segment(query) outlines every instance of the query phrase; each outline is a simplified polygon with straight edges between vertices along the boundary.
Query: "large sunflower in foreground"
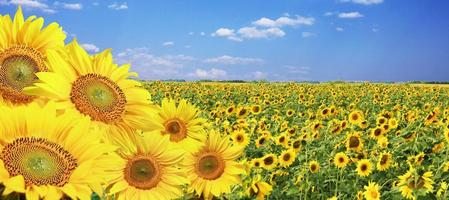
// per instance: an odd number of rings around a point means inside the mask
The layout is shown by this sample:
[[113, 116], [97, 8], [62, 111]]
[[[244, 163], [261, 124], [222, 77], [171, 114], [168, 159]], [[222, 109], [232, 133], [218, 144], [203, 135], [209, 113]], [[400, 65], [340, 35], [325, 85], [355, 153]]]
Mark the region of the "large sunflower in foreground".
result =
[[116, 195], [116, 199], [172, 199], [179, 198], [183, 194], [182, 189], [182, 185], [187, 184], [186, 174], [178, 167], [184, 155], [183, 152], [170, 147], [169, 137], [158, 134], [153, 134], [149, 133], [142, 136], [137, 134], [130, 134], [114, 129], [115, 133], [110, 135], [112, 143], [119, 146], [118, 153], [122, 159], [117, 159], [114, 172], [118, 178], [114, 182], [108, 193]]
[[434, 186], [433, 187], [434, 182], [432, 179], [433, 173], [430, 171], [425, 172], [421, 175], [416, 169], [411, 167], [406, 173], [400, 176], [398, 176], [399, 180], [397, 186], [400, 188], [398, 188], [401, 193], [401, 195], [407, 199], [417, 199], [416, 194], [424, 195], [430, 192], [433, 192]]
[[49, 49], [62, 49], [64, 45], [65, 35], [57, 23], [52, 23], [43, 29], [44, 22], [43, 18], [30, 17], [25, 20], [22, 11], [21, 7], [19, 7], [13, 19], [8, 15], [4, 16], [0, 16], [0, 99], [10, 104], [26, 104], [32, 102], [36, 97], [28, 95], [23, 92], [23, 88], [31, 85], [37, 81], [36, 72], [47, 71], [46, 63], [47, 59], [45, 53]]
[[104, 51], [91, 57], [75, 40], [66, 46], [67, 54], [60, 54], [53, 50], [47, 51], [49, 72], [42, 72], [36, 73], [41, 82], [36, 83], [32, 86], [24, 89], [28, 94], [32, 94], [47, 97], [56, 101], [61, 110], [73, 109], [78, 111], [82, 115], [89, 116], [96, 126], [103, 128], [120, 127], [129, 130], [137, 129], [146, 130], [152, 130], [151, 115], [154, 110], [151, 104], [149, 92], [139, 86], [142, 84], [137, 81], [128, 78], [138, 74], [129, 71], [130, 65], [124, 65], [120, 67], [113, 63], [112, 56], [110, 49]]
[[177, 106], [174, 100], [164, 99], [162, 101], [162, 105], [160, 110], [159, 115], [155, 115], [155, 121], [158, 125], [156, 131], [163, 135], [170, 135], [170, 141], [186, 149], [193, 147], [197, 147], [202, 144], [206, 137], [203, 126], [205, 119], [198, 117], [199, 111], [194, 105], [190, 104], [185, 100], [181, 100]]
[[241, 183], [240, 175], [245, 173], [243, 165], [234, 161], [239, 158], [242, 152], [242, 148], [235, 146], [231, 146], [229, 140], [225, 137], [220, 137], [220, 135], [214, 131], [211, 131], [208, 138], [205, 142], [204, 146], [197, 151], [188, 153], [184, 160], [184, 166], [187, 171], [188, 176], [191, 181], [189, 188], [189, 192], [195, 191], [197, 195], [204, 197], [206, 199], [211, 199], [215, 196], [218, 196], [224, 193], [231, 193], [231, 186], [237, 184]]
[[115, 157], [113, 152], [115, 147], [101, 142], [100, 134], [93, 133], [88, 118], [81, 118], [76, 114], [68, 112], [57, 117], [55, 104], [51, 103], [42, 108], [36, 103], [32, 103], [25, 106], [19, 106], [12, 108], [4, 106], [0, 108], [0, 155], [0, 182], [4, 187], [2, 195], [6, 196], [13, 192], [25, 194], [26, 199], [36, 200], [41, 199], [59, 199], [64, 195], [74, 199], [90, 199], [93, 191], [101, 195], [103, 191], [101, 185], [113, 178], [107, 171], [114, 162]]

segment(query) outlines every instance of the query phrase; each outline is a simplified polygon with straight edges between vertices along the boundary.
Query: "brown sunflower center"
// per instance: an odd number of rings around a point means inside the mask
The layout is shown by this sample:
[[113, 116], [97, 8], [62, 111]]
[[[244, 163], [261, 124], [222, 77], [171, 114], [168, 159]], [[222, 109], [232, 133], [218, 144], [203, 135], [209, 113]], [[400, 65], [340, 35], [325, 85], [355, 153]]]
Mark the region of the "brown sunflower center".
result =
[[238, 143], [239, 142], [242, 142], [243, 140], [243, 136], [241, 135], [237, 135], [236, 139]]
[[164, 125], [165, 129], [164, 133], [166, 134], [170, 134], [170, 140], [174, 142], [178, 142], [182, 140], [187, 137], [187, 128], [185, 122], [178, 118], [172, 118], [174, 119], [167, 120]]
[[316, 164], [312, 164], [310, 167], [311, 171], [316, 171], [317, 169], [317, 165]]
[[125, 179], [128, 183], [130, 185], [136, 188], [144, 190], [148, 190], [152, 188], [157, 186], [161, 179], [162, 171], [161, 167], [157, 161], [153, 157], [149, 156], [142, 155], [138, 155], [133, 158], [129, 159], [127, 164], [124, 170], [124, 175]]
[[352, 114], [352, 119], [353, 121], [357, 121], [359, 117], [358, 118], [358, 114]]
[[108, 78], [97, 74], [87, 74], [82, 76], [81, 76], [73, 83], [71, 93], [71, 100], [75, 105], [75, 106], [80, 112], [89, 116], [96, 121], [101, 121], [107, 123], [115, 123], [121, 120], [125, 110], [125, 106], [127, 102], [125, 94], [117, 84]]
[[0, 92], [3, 98], [13, 103], [18, 103], [18, 104], [31, 102], [34, 98], [33, 96], [30, 96], [23, 93], [23, 88], [30, 86], [38, 79], [35, 74], [37, 72], [46, 71], [45, 62], [45, 57], [39, 52], [32, 48], [25, 46], [14, 46], [0, 52]]
[[273, 157], [270, 156], [265, 158], [264, 157], [263, 161], [265, 165], [270, 165], [274, 163], [274, 161]]
[[283, 159], [285, 161], [289, 161], [291, 157], [292, 156], [288, 153], [286, 154], [284, 154]]
[[359, 137], [353, 136], [351, 136], [349, 140], [349, 147], [352, 148], [357, 148], [359, 146], [360, 142], [358, 138]]
[[376, 137], [380, 135], [381, 135], [382, 130], [378, 128], [376, 128], [374, 132], [374, 134]]
[[361, 171], [366, 171], [368, 168], [369, 167], [365, 164], [362, 164], [360, 168]]
[[10, 176], [23, 175], [26, 185], [51, 185], [61, 187], [67, 183], [72, 173], [76, 168], [78, 166], [76, 158], [57, 143], [54, 143], [42, 138], [25, 137], [23, 138], [19, 138], [4, 146], [0, 156], [4, 163], [4, 165]]
[[413, 189], [418, 189], [423, 188], [425, 184], [425, 180], [421, 177], [415, 182], [416, 181], [412, 181], [408, 183], [408, 187], [412, 188]]
[[339, 163], [344, 163], [345, 161], [346, 160], [342, 157], [338, 157], [340, 158], [338, 159]]
[[209, 180], [214, 180], [220, 177], [224, 172], [225, 167], [225, 163], [221, 156], [213, 152], [208, 152], [210, 153], [205, 153], [199, 157], [199, 158], [196, 165], [196, 170], [198, 175], [203, 178]]
[[380, 161], [380, 162], [381, 165], [385, 165], [387, 162], [389, 158], [389, 156], [387, 155], [383, 155]]

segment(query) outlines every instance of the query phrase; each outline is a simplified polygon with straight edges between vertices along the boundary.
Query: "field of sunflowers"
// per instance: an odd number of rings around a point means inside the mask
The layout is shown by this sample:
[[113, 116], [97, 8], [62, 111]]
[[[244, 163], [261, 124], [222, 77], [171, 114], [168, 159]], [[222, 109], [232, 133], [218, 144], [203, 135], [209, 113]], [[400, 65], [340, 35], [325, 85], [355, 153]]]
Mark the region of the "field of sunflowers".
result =
[[44, 19], [33, 16], [24, 19], [20, 6], [14, 17], [0, 15], [0, 199], [87, 199], [307, 199], [448, 199], [449, 159], [449, 86], [367, 83], [238, 83], [137, 81], [137, 73], [130, 71], [130, 65], [117, 66], [109, 49], [94, 55], [87, 53], [75, 40], [65, 44], [65, 34], [57, 22], [44, 26]]

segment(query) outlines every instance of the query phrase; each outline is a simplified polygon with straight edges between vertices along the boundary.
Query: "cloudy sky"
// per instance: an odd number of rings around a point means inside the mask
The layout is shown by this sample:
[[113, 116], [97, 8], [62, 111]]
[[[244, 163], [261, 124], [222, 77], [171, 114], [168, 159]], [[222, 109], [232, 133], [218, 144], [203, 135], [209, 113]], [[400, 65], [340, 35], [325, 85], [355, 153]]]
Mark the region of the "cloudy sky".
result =
[[305, 80], [325, 81], [340, 80], [397, 81], [420, 80], [449, 81], [449, 1], [445, 0], [265, 0], [228, 0], [224, 1], [198, 0], [176, 0], [156, 1], [130, 0], [116, 1], [102, 0], [96, 1], [0, 0], [0, 15], [14, 14], [18, 4], [22, 5], [26, 16], [35, 15], [44, 17], [47, 23], [55, 21], [62, 25], [68, 36], [66, 43], [76, 37], [90, 53], [95, 53], [111, 47], [117, 63], [131, 63], [133, 70], [139, 72], [142, 79], [234, 79], [255, 80], [264, 79], [276, 81]]

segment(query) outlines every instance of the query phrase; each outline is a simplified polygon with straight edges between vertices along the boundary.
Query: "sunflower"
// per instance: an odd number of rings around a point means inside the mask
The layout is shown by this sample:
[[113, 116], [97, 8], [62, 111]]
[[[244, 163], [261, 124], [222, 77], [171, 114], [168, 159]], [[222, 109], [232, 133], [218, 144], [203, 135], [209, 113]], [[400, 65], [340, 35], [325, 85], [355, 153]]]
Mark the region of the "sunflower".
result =
[[309, 163], [309, 171], [312, 173], [317, 173], [319, 171], [320, 167], [319, 163], [315, 160], [311, 161]]
[[239, 158], [242, 152], [242, 148], [237, 146], [231, 146], [227, 137], [221, 137], [216, 131], [211, 131], [204, 145], [199, 149], [188, 153], [184, 160], [183, 167], [186, 169], [188, 177], [191, 182], [189, 186], [189, 191], [195, 191], [197, 195], [204, 197], [206, 199], [210, 199], [214, 196], [219, 196], [225, 193], [230, 193], [231, 189], [230, 186], [241, 183], [240, 175], [245, 173], [244, 166], [234, 161]]
[[202, 125], [206, 120], [202, 118], [198, 117], [199, 112], [197, 108], [185, 100], [181, 100], [177, 107], [174, 101], [175, 100], [163, 99], [161, 109], [155, 120], [159, 124], [159, 128], [155, 130], [163, 135], [167, 134], [170, 135], [170, 140], [172, 143], [182, 147], [186, 149], [192, 147], [196, 147], [200, 146], [205, 139], [206, 134]]
[[288, 147], [288, 144], [289, 138], [286, 134], [283, 134], [279, 135], [276, 139], [276, 144], [286, 147]]
[[118, 199], [172, 199], [177, 198], [183, 195], [182, 187], [181, 186], [188, 183], [185, 172], [181, 170], [178, 166], [182, 161], [184, 155], [182, 150], [178, 150], [169, 145], [170, 141], [168, 135], [162, 135], [155, 133], [146, 133], [142, 135], [134, 134], [129, 134], [124, 131], [114, 130], [118, 132], [111, 134], [110, 142], [119, 146], [118, 153], [120, 157], [116, 161], [113, 173], [117, 178], [113, 181], [109, 190], [109, 194], [114, 196]]
[[377, 140], [378, 140], [383, 137], [384, 137], [384, 130], [382, 128], [378, 127], [371, 129], [371, 137]]
[[251, 165], [254, 167], [261, 167], [262, 165], [262, 160], [258, 158], [251, 160]]
[[249, 111], [247, 107], [246, 106], [242, 106], [238, 108], [236, 112], [237, 116], [237, 117], [242, 118], [244, 118], [249, 115]]
[[0, 183], [4, 186], [3, 195], [7, 195], [13, 192], [24, 193], [27, 199], [60, 199], [64, 195], [74, 199], [89, 199], [93, 191], [102, 196], [103, 191], [101, 185], [111, 180], [114, 176], [106, 171], [114, 165], [116, 156], [113, 152], [116, 147], [101, 142], [100, 134], [96, 133], [97, 130], [91, 129], [89, 119], [70, 112], [57, 116], [55, 103], [50, 102], [42, 108], [36, 103], [31, 103], [24, 106], [11, 107], [0, 106], [0, 153]]
[[268, 154], [261, 158], [262, 162], [262, 167], [265, 169], [270, 170], [276, 167], [278, 163], [277, 157], [273, 154], [271, 153], [269, 154]]
[[261, 113], [262, 111], [262, 109], [260, 105], [255, 105], [251, 107], [251, 112], [253, 115], [257, 115]]
[[444, 134], [446, 140], [449, 144], [449, 129], [445, 129]]
[[371, 162], [367, 159], [362, 159], [357, 162], [357, 166], [356, 171], [358, 175], [364, 177], [369, 176], [372, 172], [373, 171]]
[[66, 37], [61, 28], [57, 23], [51, 23], [43, 29], [44, 19], [31, 16], [25, 20], [20, 5], [12, 21], [10, 15], [0, 16], [0, 94], [0, 102], [2, 99], [9, 104], [26, 104], [32, 102], [36, 97], [24, 93], [23, 88], [30, 86], [37, 81], [36, 72], [48, 71], [46, 64], [47, 60], [46, 51], [51, 49], [56, 50], [61, 50], [64, 46], [64, 41]]
[[232, 105], [227, 108], [226, 109], [226, 113], [228, 116], [232, 115], [235, 111], [235, 107]]
[[335, 166], [337, 166], [339, 168], [345, 168], [348, 163], [349, 163], [349, 159], [347, 155], [345, 153], [341, 152], [340, 152], [336, 154], [334, 158], [334, 162]]
[[268, 140], [269, 136], [263, 135], [259, 137], [256, 141], [256, 147], [258, 148], [262, 146], [264, 146], [265, 143], [269, 141]]
[[244, 148], [245, 147], [249, 144], [250, 140], [249, 140], [248, 136], [243, 129], [241, 129], [233, 132], [232, 137], [233, 142], [239, 145]]
[[280, 155], [278, 159], [279, 161], [280, 166], [284, 167], [284, 168], [288, 167], [295, 161], [296, 155], [295, 151], [291, 149], [287, 150], [284, 150]]
[[346, 138], [346, 149], [348, 150], [352, 150], [358, 152], [359, 152], [362, 150], [363, 146], [363, 140], [361, 137], [359, 132], [351, 132], [353, 133], [349, 133]]
[[137, 81], [128, 79], [128, 77], [137, 75], [136, 73], [128, 72], [130, 65], [124, 65], [119, 67], [113, 62], [110, 48], [94, 56], [90, 56], [75, 40], [66, 47], [67, 55], [62, 55], [54, 50], [47, 50], [49, 72], [40, 72], [36, 74], [40, 81], [33, 86], [25, 88], [24, 91], [29, 94], [47, 97], [56, 101], [60, 110], [74, 110], [83, 116], [89, 116], [96, 126], [102, 129], [121, 128], [128, 130], [140, 129], [143, 130], [151, 130], [157, 127], [151, 120], [151, 116], [155, 110], [150, 104], [150, 95], [148, 91], [140, 87], [141, 84]]
[[419, 194], [420, 193], [425, 195], [426, 194], [433, 191], [433, 186], [434, 182], [432, 179], [433, 174], [430, 170], [426, 172], [421, 175], [413, 168], [411, 167], [406, 173], [398, 177], [399, 179], [397, 185], [401, 194], [404, 198], [411, 199], [416, 199], [416, 198], [415, 194]]
[[355, 110], [351, 112], [348, 117], [348, 121], [352, 124], [356, 124], [357, 125], [361, 123], [363, 120], [364, 122], [363, 114], [362, 112], [358, 110]]
[[291, 144], [291, 147], [295, 152], [299, 152], [301, 149], [301, 140], [299, 139], [294, 140]]
[[270, 194], [272, 190], [272, 186], [264, 181], [263, 181], [261, 176], [259, 173], [251, 182], [251, 184], [247, 191], [247, 195], [252, 196], [256, 196], [256, 199], [258, 200], [262, 200], [266, 198], [264, 197]]
[[365, 192], [363, 194], [366, 200], [380, 200], [380, 197], [381, 195], [379, 191], [380, 190], [380, 186], [377, 183], [373, 182], [369, 182], [368, 186], [364, 186]]
[[376, 166], [379, 171], [384, 171], [390, 168], [392, 161], [392, 156], [391, 154], [387, 152], [384, 152], [379, 155], [379, 159]]

